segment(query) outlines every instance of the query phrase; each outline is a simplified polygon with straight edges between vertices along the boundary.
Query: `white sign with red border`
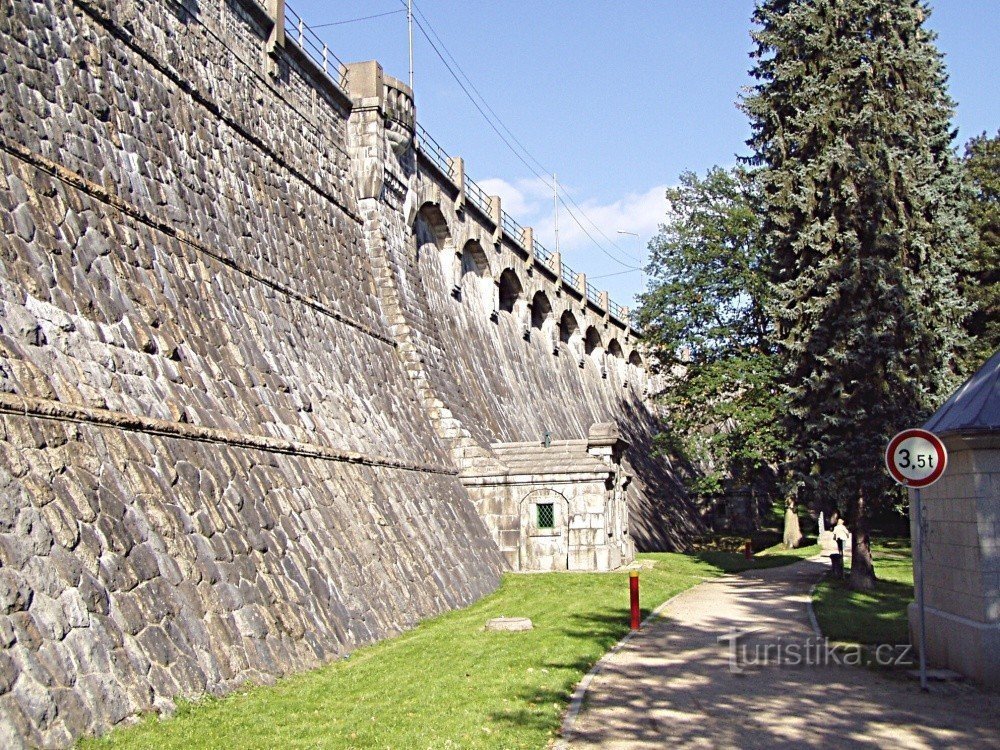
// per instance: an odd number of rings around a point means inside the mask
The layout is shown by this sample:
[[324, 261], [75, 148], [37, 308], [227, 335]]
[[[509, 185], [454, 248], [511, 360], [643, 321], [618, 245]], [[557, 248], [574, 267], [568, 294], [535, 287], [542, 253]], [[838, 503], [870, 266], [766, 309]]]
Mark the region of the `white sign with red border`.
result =
[[929, 486], [938, 480], [946, 469], [948, 457], [945, 446], [937, 436], [926, 430], [913, 428], [902, 431], [892, 438], [886, 450], [885, 460], [889, 473], [896, 482], [907, 487], [917, 489]]

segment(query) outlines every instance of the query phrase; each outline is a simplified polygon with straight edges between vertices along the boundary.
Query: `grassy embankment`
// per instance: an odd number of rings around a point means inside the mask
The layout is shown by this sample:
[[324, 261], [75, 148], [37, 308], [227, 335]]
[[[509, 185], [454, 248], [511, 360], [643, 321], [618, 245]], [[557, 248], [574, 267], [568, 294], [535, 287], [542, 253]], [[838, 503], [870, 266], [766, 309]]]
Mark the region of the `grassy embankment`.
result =
[[889, 539], [872, 542], [872, 552], [878, 584], [875, 591], [870, 593], [850, 591], [847, 587], [847, 580], [828, 578], [816, 588], [813, 598], [814, 611], [823, 634], [832, 641], [865, 644], [903, 644], [908, 642], [906, 606], [913, 600], [913, 572], [910, 543], [908, 539]]
[[[472, 606], [428, 620], [403, 635], [353, 652], [351, 657], [310, 672], [281, 680], [274, 686], [253, 688], [227, 697], [182, 704], [171, 719], [148, 718], [137, 726], [116, 731], [104, 739], [83, 741], [80, 747], [145, 749], [274, 748], [543, 748], [556, 733], [573, 688], [594, 663], [628, 631], [628, 573], [605, 574], [561, 573], [505, 576], [501, 589]], [[815, 554], [816, 546], [787, 552], [779, 547], [766, 550], [749, 561], [732, 552], [706, 551], [690, 555], [660, 553], [640, 556], [654, 567], [642, 570], [640, 580], [644, 615], [668, 598], [706, 578], [754, 567], [772, 567]], [[531, 617], [535, 627], [526, 633], [493, 633], [482, 630], [487, 619], [502, 615]]]

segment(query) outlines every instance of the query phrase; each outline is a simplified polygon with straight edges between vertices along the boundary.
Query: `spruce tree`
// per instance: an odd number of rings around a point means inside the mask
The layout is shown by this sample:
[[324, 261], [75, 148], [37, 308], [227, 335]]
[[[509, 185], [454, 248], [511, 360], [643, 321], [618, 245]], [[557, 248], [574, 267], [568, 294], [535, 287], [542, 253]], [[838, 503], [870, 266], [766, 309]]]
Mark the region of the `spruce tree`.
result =
[[974, 310], [966, 322], [966, 329], [973, 340], [973, 347], [967, 369], [968, 374], [974, 372], [1000, 348], [1000, 131], [994, 137], [988, 137], [985, 133], [972, 139], [966, 144], [964, 164], [965, 174], [970, 190], [968, 216], [976, 235], [969, 257], [969, 272], [962, 285], [964, 293]]
[[914, 0], [762, 0], [755, 11], [753, 86], [743, 100], [754, 133], [751, 139], [764, 207], [763, 237], [771, 253], [775, 332], [792, 468], [816, 496], [844, 508], [853, 533], [851, 587], [870, 590], [876, 584], [869, 543], [870, 512], [891, 498], [897, 499], [883, 467], [883, 449], [895, 431], [918, 424], [947, 397], [955, 382], [956, 361], [962, 347], [963, 303], [956, 290], [956, 271], [968, 232], [962, 211], [962, 184], [950, 126], [953, 104], [946, 92], [943, 61], [925, 24], [928, 7]]

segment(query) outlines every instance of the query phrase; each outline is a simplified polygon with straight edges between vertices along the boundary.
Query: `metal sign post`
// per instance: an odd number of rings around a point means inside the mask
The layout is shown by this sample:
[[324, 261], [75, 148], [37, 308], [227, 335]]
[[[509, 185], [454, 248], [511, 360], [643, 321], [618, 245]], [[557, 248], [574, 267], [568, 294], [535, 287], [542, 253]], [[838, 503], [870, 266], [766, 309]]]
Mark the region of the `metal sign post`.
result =
[[920, 684], [923, 691], [928, 691], [926, 667], [925, 609], [924, 604], [923, 545], [921, 494], [920, 489], [916, 487], [915, 491], [916, 542], [915, 551], [916, 585], [916, 599], [919, 615], [919, 656]]
[[921, 488], [931, 485], [941, 477], [947, 465], [947, 452], [944, 445], [938, 437], [929, 431], [918, 429], [909, 429], [901, 432], [892, 439], [886, 449], [885, 460], [889, 473], [896, 482], [914, 490], [915, 512], [915, 529], [914, 550], [916, 599], [919, 615], [919, 657], [921, 690], [928, 691], [926, 660], [925, 611], [924, 596], [923, 543], [924, 540], [922, 512]]

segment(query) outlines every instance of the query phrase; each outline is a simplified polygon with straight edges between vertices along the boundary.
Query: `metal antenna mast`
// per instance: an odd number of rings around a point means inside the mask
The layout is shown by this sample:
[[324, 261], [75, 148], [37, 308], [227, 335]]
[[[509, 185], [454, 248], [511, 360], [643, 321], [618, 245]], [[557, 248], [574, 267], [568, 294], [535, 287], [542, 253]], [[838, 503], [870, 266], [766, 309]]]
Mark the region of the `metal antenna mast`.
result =
[[559, 253], [559, 225], [558, 220], [559, 216], [558, 207], [558, 184], [556, 174], [553, 172], [553, 194], [554, 216], [555, 248], [555, 252]]
[[407, 18], [408, 30], [409, 52], [409, 86], [412, 94], [415, 98], [414, 88], [414, 71], [413, 48], [413, 23], [412, 0], [407, 0]]

